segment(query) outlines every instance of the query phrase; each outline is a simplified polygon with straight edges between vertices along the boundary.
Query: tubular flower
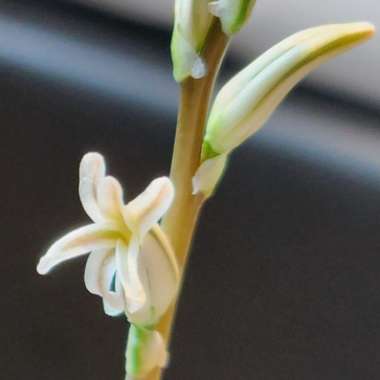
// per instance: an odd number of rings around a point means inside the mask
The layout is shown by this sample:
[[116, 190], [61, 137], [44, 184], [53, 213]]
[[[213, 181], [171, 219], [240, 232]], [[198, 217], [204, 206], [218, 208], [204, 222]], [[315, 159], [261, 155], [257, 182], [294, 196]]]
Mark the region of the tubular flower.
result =
[[167, 176], [156, 179], [136, 198], [124, 205], [122, 188], [116, 179], [105, 174], [105, 165], [103, 157], [97, 153], [88, 153], [82, 159], [79, 172], [79, 196], [84, 209], [93, 222], [70, 232], [54, 243], [40, 260], [36, 270], [41, 274], [46, 274], [53, 267], [62, 262], [91, 252], [87, 260], [84, 277], [85, 284], [89, 292], [102, 297], [105, 313], [113, 316], [124, 312], [131, 324], [150, 331], [149, 347], [154, 347], [156, 351], [144, 349], [147, 353], [143, 359], [153, 365], [161, 365], [166, 352], [165, 346], [158, 332], [154, 332], [153, 328], [168, 308], [177, 293], [179, 281], [179, 272], [175, 256], [168, 240], [158, 224], [158, 222], [171, 205], [174, 195], [174, 188]]
[[209, 0], [175, 0], [175, 14], [174, 27], [171, 44], [171, 49], [173, 65], [173, 72], [175, 80], [180, 82], [190, 76], [197, 79], [203, 77], [207, 71], [205, 64], [201, 56], [201, 52], [204, 46], [211, 23], [213, 17], [208, 8]]
[[309, 73], [327, 60], [370, 38], [374, 32], [373, 24], [359, 23], [328, 25], [312, 28], [295, 34], [276, 45], [258, 58], [235, 76], [220, 90], [213, 104], [207, 124], [202, 150], [201, 165], [193, 179], [194, 192], [202, 191], [207, 197], [211, 194], [222, 174], [224, 166], [230, 152], [259, 130], [292, 88]]

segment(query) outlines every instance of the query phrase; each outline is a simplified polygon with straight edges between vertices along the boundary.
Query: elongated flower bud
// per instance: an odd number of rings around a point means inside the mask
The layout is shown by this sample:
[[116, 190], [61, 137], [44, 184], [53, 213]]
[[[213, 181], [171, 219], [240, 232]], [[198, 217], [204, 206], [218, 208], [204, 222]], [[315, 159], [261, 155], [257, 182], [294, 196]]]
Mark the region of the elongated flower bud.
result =
[[374, 34], [374, 26], [368, 23], [352, 23], [348, 24], [329, 25], [312, 28], [296, 34], [284, 40], [262, 55], [228, 82], [218, 94], [212, 108], [208, 122], [203, 147], [203, 160], [221, 154], [228, 153], [239, 145], [260, 128], [292, 88], [310, 72], [328, 59], [366, 40]]
[[211, 13], [220, 18], [223, 30], [228, 36], [239, 31], [241, 28], [249, 18], [256, 1], [254, 0], [217, 0], [211, 2], [209, 6]]
[[200, 54], [203, 48], [211, 23], [213, 17], [208, 8], [209, 0], [176, 0], [175, 5], [175, 16], [174, 27], [171, 44], [171, 49], [173, 65], [173, 72], [175, 80], [180, 82], [190, 76], [196, 78], [200, 78], [205, 75], [207, 70]]
[[202, 150], [201, 165], [195, 174], [193, 180], [194, 192], [201, 191], [205, 196], [210, 196], [219, 179], [216, 175], [219, 171], [222, 175], [221, 161], [214, 158], [221, 157], [224, 162], [229, 153], [260, 129], [291, 89], [311, 71], [330, 58], [349, 49], [371, 37], [374, 33], [374, 25], [363, 23], [328, 25], [312, 28], [295, 34], [276, 45], [261, 56], [230, 80], [219, 92], [212, 107], [206, 129]]

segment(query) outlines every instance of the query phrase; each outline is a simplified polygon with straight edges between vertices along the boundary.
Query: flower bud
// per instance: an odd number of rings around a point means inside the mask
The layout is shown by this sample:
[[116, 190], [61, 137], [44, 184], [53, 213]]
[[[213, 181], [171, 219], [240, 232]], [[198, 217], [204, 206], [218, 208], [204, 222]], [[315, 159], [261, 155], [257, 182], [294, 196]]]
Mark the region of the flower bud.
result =
[[166, 366], [168, 359], [168, 354], [165, 347], [165, 343], [161, 335], [157, 331], [149, 329], [138, 327], [132, 324], [129, 329], [127, 350], [126, 353], [126, 368], [127, 378], [139, 379], [144, 377], [157, 367], [161, 368]]
[[202, 161], [216, 156], [220, 154], [227, 154], [243, 142], [261, 127], [284, 98], [294, 86], [310, 72], [328, 59], [370, 38], [374, 32], [374, 26], [368, 23], [351, 23], [347, 24], [328, 25], [309, 29], [298, 33], [282, 41], [261, 56], [230, 80], [219, 92], [212, 107], [207, 125], [202, 152]]
[[176, 0], [175, 5], [175, 14], [174, 27], [171, 44], [171, 49], [173, 65], [173, 72], [175, 80], [180, 82], [190, 76], [196, 78], [200, 78], [205, 75], [207, 70], [204, 62], [201, 57], [201, 52], [204, 46], [211, 23], [213, 17], [208, 8], [209, 0]]
[[201, 164], [194, 176], [192, 180], [193, 194], [202, 193], [206, 197], [210, 197], [212, 194], [223, 174], [227, 161], [227, 155], [222, 154], [212, 158], [208, 159]]
[[224, 33], [230, 35], [238, 32], [249, 18], [256, 1], [254, 0], [218, 0], [216, 1], [212, 1], [209, 5], [210, 12], [220, 19]]

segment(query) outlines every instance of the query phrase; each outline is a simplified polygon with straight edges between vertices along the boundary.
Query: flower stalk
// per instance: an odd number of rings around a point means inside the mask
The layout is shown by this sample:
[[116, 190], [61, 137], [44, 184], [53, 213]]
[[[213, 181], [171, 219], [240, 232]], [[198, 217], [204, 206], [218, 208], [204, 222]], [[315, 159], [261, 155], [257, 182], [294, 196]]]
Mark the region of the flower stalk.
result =
[[[200, 79], [189, 78], [182, 82], [175, 142], [170, 177], [176, 190], [176, 194], [171, 208], [162, 222], [162, 228], [170, 240], [177, 259], [182, 279], [184, 274], [191, 244], [201, 209], [205, 199], [202, 194], [193, 195], [192, 178], [200, 164], [200, 156], [209, 106], [216, 78], [230, 38], [223, 32], [219, 20], [215, 19], [211, 26], [203, 52], [203, 56], [208, 68], [207, 75]], [[156, 327], [168, 345], [175, 316], [176, 302], [172, 305]], [[158, 368], [143, 380], [161, 380], [162, 371]]]

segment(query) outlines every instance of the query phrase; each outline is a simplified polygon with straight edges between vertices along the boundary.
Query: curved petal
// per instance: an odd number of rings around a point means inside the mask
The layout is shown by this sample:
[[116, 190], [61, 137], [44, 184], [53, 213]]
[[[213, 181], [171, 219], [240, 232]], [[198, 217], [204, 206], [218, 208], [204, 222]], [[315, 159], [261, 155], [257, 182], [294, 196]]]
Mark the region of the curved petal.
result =
[[105, 314], [111, 317], [115, 317], [120, 315], [124, 312], [124, 308], [115, 308], [103, 298], [103, 309]]
[[141, 241], [145, 234], [151, 229], [153, 225], [157, 223], [170, 207], [174, 197], [174, 188], [169, 178], [165, 177], [161, 177], [152, 181], [146, 190], [125, 206], [123, 214], [125, 222], [134, 234], [137, 234]]
[[111, 220], [115, 220], [123, 222], [122, 212], [123, 204], [123, 193], [122, 188], [119, 182], [113, 176], [107, 176], [100, 179], [98, 183], [97, 192], [97, 197], [98, 205], [102, 214], [106, 219]]
[[98, 153], [92, 152], [85, 154], [81, 161], [79, 171], [79, 196], [84, 209], [88, 216], [95, 222], [103, 220], [103, 217], [97, 201], [97, 187], [99, 180], [105, 176], [105, 164], [103, 156]]
[[153, 325], [158, 322], [171, 304], [177, 293], [180, 279], [178, 265], [173, 251], [165, 236], [158, 226], [152, 232], [146, 235], [139, 253], [139, 264], [140, 278], [147, 297], [147, 301], [144, 309], [139, 311], [131, 316], [130, 319], [134, 323], [145, 326]]
[[103, 268], [105, 260], [113, 253], [113, 250], [106, 249], [102, 250], [96, 250], [91, 253], [88, 257], [85, 268], [84, 277], [85, 286], [90, 293], [101, 296], [102, 292], [101, 281], [100, 282], [101, 275], [101, 271]]
[[45, 274], [53, 267], [64, 261], [83, 255], [93, 250], [98, 250], [110, 248], [115, 246], [120, 234], [113, 224], [107, 223], [102, 224], [92, 224], [77, 229], [69, 233], [54, 243], [40, 260], [37, 269], [38, 273]]
[[[137, 257], [129, 254], [134, 250], [133, 243], [124, 254], [127, 258], [127, 263], [123, 264], [124, 268], [128, 266], [128, 270], [124, 275], [126, 286], [126, 311], [128, 319], [133, 324], [144, 327], [155, 325], [165, 312], [172, 302], [176, 295], [178, 288], [180, 277], [177, 262], [173, 251], [168, 240], [157, 224], [145, 237], [142, 245], [139, 249]], [[135, 299], [139, 297], [138, 289], [144, 294], [145, 300], [136, 303]], [[132, 281], [131, 276], [136, 274], [137, 281]], [[134, 263], [128, 265], [128, 261], [134, 259]]]
[[123, 286], [126, 300], [126, 308], [129, 313], [134, 313], [144, 307], [146, 300], [146, 294], [140, 278], [138, 259], [139, 259], [139, 250], [140, 248], [138, 239], [134, 236], [129, 242], [128, 246], [121, 240], [118, 241], [116, 247], [116, 262], [117, 274]]
[[[91, 253], [88, 258], [86, 265], [84, 279], [86, 287], [90, 293], [101, 296], [103, 299], [103, 304], [104, 310], [107, 315], [114, 316], [118, 315], [124, 311], [125, 307], [124, 295], [122, 287], [119, 280], [116, 275], [116, 270], [114, 253], [114, 249], [110, 249], [106, 250], [98, 250]], [[113, 284], [114, 282], [114, 287], [112, 290]]]
[[[151, 235], [155, 241], [161, 249], [161, 253], [166, 257], [171, 268], [173, 272], [175, 278], [178, 282], [180, 279], [180, 272], [176, 256], [171, 244], [168, 238], [160, 226], [157, 224], [151, 229]], [[147, 242], [142, 246], [142, 251], [145, 251]], [[149, 239], [146, 240], [149, 241]]]
[[110, 316], [115, 316], [121, 314], [125, 309], [125, 300], [123, 288], [118, 277], [116, 273], [116, 269], [115, 256], [113, 255], [107, 258], [104, 263], [103, 270], [101, 274], [100, 280], [101, 294], [103, 298], [103, 305], [105, 313]]

